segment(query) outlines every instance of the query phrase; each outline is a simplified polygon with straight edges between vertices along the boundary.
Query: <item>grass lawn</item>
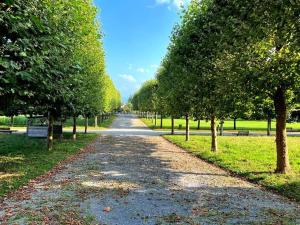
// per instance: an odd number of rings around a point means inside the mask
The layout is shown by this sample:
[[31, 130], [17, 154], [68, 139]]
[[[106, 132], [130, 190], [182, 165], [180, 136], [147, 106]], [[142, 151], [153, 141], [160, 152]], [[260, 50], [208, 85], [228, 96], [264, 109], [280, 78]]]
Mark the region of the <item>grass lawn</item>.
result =
[[[266, 131], [267, 129], [267, 121], [242, 120], [238, 120], [236, 124], [237, 124], [237, 130], [249, 130], [262, 131]], [[157, 120], [157, 124], [156, 128], [154, 124], [151, 119], [142, 119], [143, 122], [150, 128], [154, 129], [159, 129], [160, 127], [160, 120], [161, 119]], [[234, 126], [234, 124], [233, 120], [226, 120], [224, 123], [224, 130], [233, 130]], [[209, 130], [210, 128], [210, 121], [201, 120], [200, 127], [201, 130]], [[175, 129], [178, 129], [180, 124], [182, 125], [182, 129], [185, 129], [185, 120], [183, 119], [175, 119]], [[171, 119], [169, 118], [165, 118], [167, 119], [163, 119], [163, 129], [171, 129]], [[287, 126], [288, 128], [299, 129], [300, 131], [300, 123], [288, 123]], [[190, 129], [197, 129], [198, 123], [197, 121], [191, 120], [190, 121]], [[272, 130], [275, 130], [276, 125], [275, 121], [272, 121]]]
[[[116, 117], [115, 114], [108, 119], [104, 121], [101, 123], [99, 122], [97, 127], [94, 126], [94, 120], [89, 120], [89, 122], [88, 131], [99, 130], [109, 128]], [[68, 130], [72, 130], [73, 128], [72, 121], [68, 119], [64, 125], [64, 129]], [[85, 127], [84, 125], [84, 121], [83, 119], [78, 121], [77, 130], [80, 131], [84, 131]]]
[[228, 170], [266, 187], [277, 191], [283, 195], [294, 199], [300, 203], [300, 138], [294, 137], [288, 137], [290, 163], [293, 171], [288, 175], [279, 175], [272, 173], [275, 169], [276, 165], [276, 152], [275, 148], [274, 137], [228, 137], [226, 136], [218, 137], [219, 151], [220, 152], [214, 153], [210, 151], [210, 137], [204, 136], [191, 135], [191, 140], [186, 143], [184, 135], [166, 135], [164, 137], [173, 143], [185, 149], [195, 155]]
[[[87, 122], [89, 122], [88, 131], [91, 130], [99, 130], [108, 128], [116, 117], [115, 115], [114, 115], [109, 118], [101, 123], [98, 120], [98, 125], [96, 128], [94, 119], [91, 119]], [[14, 118], [14, 127], [10, 129], [15, 130], [22, 131], [26, 131], [27, 119], [25, 116], [18, 116]], [[84, 118], [80, 117], [77, 120], [77, 130], [81, 132], [84, 131], [85, 127], [85, 122]], [[10, 123], [10, 118], [2, 116], [0, 116], [0, 127], [9, 127]], [[64, 129], [70, 132], [73, 128], [73, 119], [68, 119], [64, 124]]]
[[0, 197], [11, 191], [15, 190], [24, 185], [30, 180], [43, 174], [52, 169], [56, 165], [68, 157], [77, 153], [97, 136], [96, 134], [79, 134], [77, 142], [70, 139], [71, 135], [69, 134], [65, 134], [65, 138], [62, 142], [56, 141], [55, 142], [53, 151], [47, 151], [46, 146], [46, 139], [33, 139], [23, 135], [12, 135], [0, 134]]

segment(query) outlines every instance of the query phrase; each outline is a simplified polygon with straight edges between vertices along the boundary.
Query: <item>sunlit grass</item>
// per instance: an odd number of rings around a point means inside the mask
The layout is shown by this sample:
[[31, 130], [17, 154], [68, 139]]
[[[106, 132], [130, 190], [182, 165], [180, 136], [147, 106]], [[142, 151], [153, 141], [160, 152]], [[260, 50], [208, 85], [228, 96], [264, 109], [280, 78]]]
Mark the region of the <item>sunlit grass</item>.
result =
[[[266, 132], [267, 128], [267, 121], [244, 120], [243, 120], [238, 120], [237, 123], [237, 130], [249, 130], [262, 131]], [[160, 119], [157, 120], [157, 124], [155, 128], [154, 120], [153, 122], [152, 119], [142, 119], [142, 120], [148, 127], [158, 129], [160, 128]], [[234, 126], [234, 124], [233, 120], [226, 120], [224, 123], [224, 130], [233, 130]], [[179, 125], [181, 125], [183, 131], [185, 128], [185, 120], [183, 119], [175, 119], [175, 129], [179, 129]], [[209, 121], [201, 120], [200, 127], [201, 130], [209, 130], [210, 128], [210, 123]], [[171, 120], [170, 118], [167, 118], [163, 119], [163, 129], [171, 129]], [[299, 129], [300, 131], [300, 123], [288, 123], [287, 126], [288, 128]], [[190, 120], [190, 129], [196, 130], [198, 126], [198, 122], [193, 120]], [[276, 125], [275, 121], [272, 121], [272, 129], [274, 132]]]
[[41, 175], [50, 170], [56, 165], [68, 157], [75, 154], [79, 151], [97, 136], [94, 134], [86, 134], [88, 135], [80, 134], [78, 136], [78, 140], [74, 141], [70, 139], [70, 135], [64, 134], [65, 138], [62, 142], [56, 141], [54, 147], [53, 151], [47, 151], [46, 146], [46, 141], [43, 139], [35, 139], [29, 138], [24, 135], [10, 135], [0, 134], [0, 196], [1, 196], [26, 184], [29, 180]]
[[[100, 129], [107, 128], [111, 125], [112, 121], [115, 119], [115, 115], [112, 115], [112, 116], [105, 120], [101, 122], [102, 121], [98, 121], [98, 125], [99, 126], [95, 127], [95, 120], [92, 118], [88, 120], [88, 128], [92, 130], [96, 130]], [[26, 117], [21, 115], [22, 116], [18, 116], [14, 117], [14, 127], [11, 129], [16, 130], [25, 130], [26, 128], [27, 123], [27, 119]], [[9, 127], [10, 125], [10, 117], [0, 116], [0, 127]], [[83, 117], [79, 117], [78, 119], [77, 117], [77, 126], [79, 130], [84, 130], [85, 123], [85, 119]], [[69, 129], [71, 129], [73, 125], [73, 119], [67, 119], [64, 124], [64, 128]]]
[[288, 140], [290, 163], [293, 171], [288, 175], [273, 174], [276, 167], [276, 153], [274, 137], [227, 137], [229, 136], [218, 137], [219, 151], [220, 152], [214, 153], [210, 151], [210, 145], [211, 139], [207, 136], [202, 136], [192, 135], [189, 142], [185, 142], [185, 136], [181, 135], [165, 135], [166, 138], [175, 144], [187, 150], [197, 156], [249, 179], [281, 193], [286, 196], [293, 198], [300, 202], [300, 138], [296, 137], [289, 137]]

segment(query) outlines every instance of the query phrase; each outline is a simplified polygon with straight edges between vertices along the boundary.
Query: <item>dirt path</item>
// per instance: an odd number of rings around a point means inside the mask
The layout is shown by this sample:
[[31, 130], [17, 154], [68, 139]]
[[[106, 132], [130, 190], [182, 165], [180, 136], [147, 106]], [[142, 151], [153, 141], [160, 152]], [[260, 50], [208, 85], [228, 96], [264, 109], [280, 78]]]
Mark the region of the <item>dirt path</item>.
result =
[[125, 225], [202, 224], [300, 224], [300, 206], [281, 197], [260, 189], [252, 184], [230, 176], [225, 172], [190, 155], [166, 141], [162, 137], [156, 136], [149, 130], [136, 118], [123, 116], [117, 118], [112, 127], [110, 136], [103, 136], [99, 139], [83, 153], [72, 161], [58, 168], [50, 174], [32, 183], [27, 187], [6, 199], [0, 205], [0, 224], [92, 224]]

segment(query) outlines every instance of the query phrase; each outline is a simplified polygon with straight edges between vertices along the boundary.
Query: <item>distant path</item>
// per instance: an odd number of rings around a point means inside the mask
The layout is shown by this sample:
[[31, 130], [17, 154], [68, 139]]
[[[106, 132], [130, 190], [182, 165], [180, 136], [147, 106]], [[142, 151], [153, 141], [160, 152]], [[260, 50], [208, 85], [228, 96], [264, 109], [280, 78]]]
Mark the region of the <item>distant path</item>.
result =
[[[44, 221], [44, 224], [99, 224], [115, 225], [198, 224], [300, 224], [300, 209], [298, 204], [291, 202], [284, 198], [263, 190], [254, 185], [231, 176], [222, 170], [194, 157], [163, 139], [154, 132], [145, 127], [140, 120], [130, 115], [120, 115], [106, 134], [110, 134], [100, 138], [93, 144], [92, 149], [43, 179], [36, 181], [20, 192], [0, 203], [0, 218], [6, 218], [9, 224], [43, 224], [39, 223], [30, 223], [30, 221]], [[84, 216], [86, 223], [82, 222]]]

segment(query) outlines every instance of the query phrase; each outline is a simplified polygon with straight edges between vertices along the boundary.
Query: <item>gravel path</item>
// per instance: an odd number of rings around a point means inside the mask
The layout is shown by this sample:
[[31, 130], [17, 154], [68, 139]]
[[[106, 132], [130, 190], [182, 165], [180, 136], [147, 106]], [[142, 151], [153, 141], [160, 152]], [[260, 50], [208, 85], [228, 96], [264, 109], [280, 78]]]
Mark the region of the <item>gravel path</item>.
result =
[[77, 156], [59, 167], [3, 200], [0, 204], [0, 224], [92, 224], [127, 225], [202, 224], [300, 224], [300, 206], [284, 198], [263, 190], [254, 185], [237, 178], [232, 177], [222, 170], [192, 156], [148, 130], [141, 121], [131, 116], [119, 116], [114, 123], [111, 130], [110, 136], [103, 136]]

